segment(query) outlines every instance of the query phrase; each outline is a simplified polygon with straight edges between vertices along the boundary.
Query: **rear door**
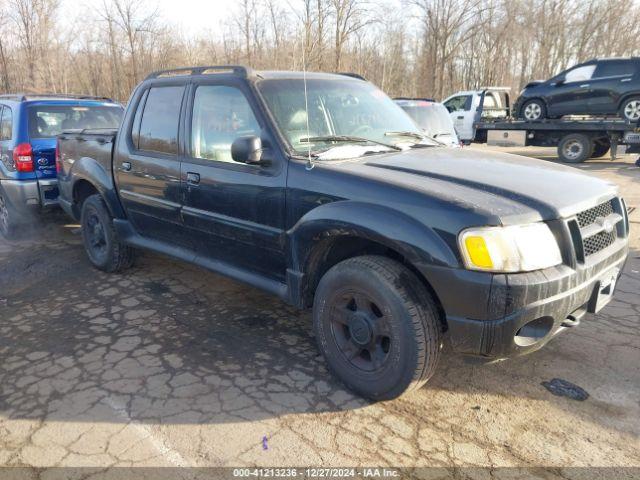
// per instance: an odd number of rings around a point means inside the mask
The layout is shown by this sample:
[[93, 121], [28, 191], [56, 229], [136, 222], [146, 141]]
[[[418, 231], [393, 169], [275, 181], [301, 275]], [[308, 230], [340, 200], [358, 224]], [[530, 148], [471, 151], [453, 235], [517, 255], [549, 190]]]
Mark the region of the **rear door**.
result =
[[114, 156], [113, 168], [121, 201], [129, 219], [138, 233], [145, 237], [171, 243], [184, 245], [188, 243], [182, 229], [181, 209], [182, 203], [180, 182], [179, 127], [185, 85], [165, 82], [157, 84], [153, 84], [134, 98], [131, 104], [136, 113], [120, 131], [125, 137], [118, 140], [117, 152]]
[[[221, 261], [278, 281], [284, 281], [286, 269], [284, 250], [286, 163], [277, 148], [270, 148], [274, 143], [248, 85], [235, 77], [197, 80], [192, 86], [185, 124], [185, 158], [182, 165], [182, 181], [185, 201], [183, 211], [184, 221], [194, 241], [199, 256], [210, 261]], [[270, 165], [248, 165], [235, 162], [231, 157], [231, 143], [240, 136], [260, 136], [263, 141], [263, 157], [269, 157]]]
[[589, 98], [589, 109], [592, 114], [613, 114], [617, 113], [619, 103], [623, 95], [628, 91], [633, 77], [637, 69], [637, 61], [625, 60], [608, 60], [606, 61], [599, 61], [591, 81], [591, 94]]

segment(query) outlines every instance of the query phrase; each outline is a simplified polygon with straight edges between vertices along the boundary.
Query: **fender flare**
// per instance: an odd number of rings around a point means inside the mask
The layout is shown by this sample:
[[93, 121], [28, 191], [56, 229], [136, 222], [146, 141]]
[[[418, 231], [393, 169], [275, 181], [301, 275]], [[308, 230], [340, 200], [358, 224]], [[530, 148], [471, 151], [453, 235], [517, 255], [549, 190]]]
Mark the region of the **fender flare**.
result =
[[316, 244], [323, 239], [334, 236], [348, 236], [364, 238], [383, 245], [399, 253], [415, 266], [422, 264], [455, 267], [460, 264], [456, 254], [439, 234], [429, 227], [410, 216], [388, 207], [356, 201], [345, 200], [328, 203], [309, 211], [287, 232], [291, 255], [291, 266], [293, 270], [303, 273]]
[[[126, 218], [125, 214], [116, 191], [114, 180], [111, 172], [106, 170], [102, 164], [96, 160], [90, 157], [82, 157], [74, 162], [71, 173], [72, 181], [72, 186], [71, 195], [74, 195], [77, 184], [81, 181], [85, 181], [91, 184], [103, 198], [111, 215], [115, 218]], [[79, 208], [75, 203], [75, 198], [72, 198], [74, 212]]]

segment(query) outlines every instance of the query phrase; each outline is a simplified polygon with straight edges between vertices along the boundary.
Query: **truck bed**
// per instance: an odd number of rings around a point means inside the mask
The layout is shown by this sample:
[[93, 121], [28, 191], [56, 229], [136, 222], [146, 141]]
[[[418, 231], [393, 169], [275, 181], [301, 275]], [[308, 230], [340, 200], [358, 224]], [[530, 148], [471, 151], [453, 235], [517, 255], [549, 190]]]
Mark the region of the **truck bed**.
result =
[[113, 129], [106, 130], [101, 129], [99, 130], [67, 131], [58, 136], [58, 147], [63, 161], [71, 160], [76, 161], [83, 157], [89, 157], [97, 160], [109, 173], [111, 170], [111, 159], [112, 151], [117, 130]]
[[[59, 201], [62, 208], [73, 217], [79, 218], [79, 213], [70, 209], [74, 199], [73, 181], [69, 181], [73, 178], [88, 176], [100, 178], [105, 184], [113, 189], [112, 155], [117, 133], [117, 129], [96, 129], [92, 130], [65, 131], [58, 136], [58, 152], [60, 165], [58, 174], [59, 184]], [[74, 164], [73, 174], [69, 173]], [[104, 171], [99, 172], [100, 168]]]

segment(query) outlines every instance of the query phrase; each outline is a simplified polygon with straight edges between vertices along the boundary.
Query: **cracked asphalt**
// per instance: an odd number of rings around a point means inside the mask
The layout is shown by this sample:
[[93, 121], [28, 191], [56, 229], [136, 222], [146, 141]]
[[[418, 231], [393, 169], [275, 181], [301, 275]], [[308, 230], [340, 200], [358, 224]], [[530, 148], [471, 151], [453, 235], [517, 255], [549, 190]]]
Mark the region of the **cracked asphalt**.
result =
[[[19, 471], [45, 477], [50, 467], [96, 467], [81, 478], [100, 478], [116, 467], [304, 466], [487, 467], [640, 467], [640, 209], [632, 212], [632, 252], [614, 300], [598, 316], [589, 316], [580, 327], [554, 338], [544, 349], [525, 357], [488, 365], [479, 365], [445, 353], [435, 376], [424, 388], [395, 401], [373, 404], [355, 397], [329, 375], [315, 347], [309, 313], [302, 313], [259, 291], [198, 268], [150, 253], [142, 253], [135, 267], [124, 274], [108, 275], [91, 268], [82, 247], [78, 228], [60, 213], [53, 214], [26, 239], [0, 244], [0, 467], [30, 467]], [[640, 172], [629, 155], [617, 161], [591, 161], [579, 167], [618, 183], [629, 206], [640, 208]], [[558, 377], [584, 389], [590, 395], [584, 402], [553, 395], [541, 384]], [[508, 149], [545, 158], [549, 150]]]

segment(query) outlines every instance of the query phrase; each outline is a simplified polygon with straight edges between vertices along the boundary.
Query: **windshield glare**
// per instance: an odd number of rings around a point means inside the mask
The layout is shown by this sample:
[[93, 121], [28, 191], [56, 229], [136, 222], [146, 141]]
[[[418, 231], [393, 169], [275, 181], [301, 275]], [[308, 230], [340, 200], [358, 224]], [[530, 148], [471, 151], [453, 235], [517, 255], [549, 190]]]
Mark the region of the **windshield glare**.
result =
[[29, 108], [29, 132], [31, 138], [51, 138], [61, 134], [64, 130], [99, 129], [118, 128], [123, 114], [123, 109], [118, 106], [94, 106], [72, 105], [37, 105]]
[[448, 110], [442, 104], [432, 104], [428, 106], [414, 105], [401, 105], [404, 111], [408, 113], [420, 127], [424, 130], [426, 134], [432, 137], [437, 137], [441, 135], [455, 135], [455, 129]]
[[306, 142], [307, 138], [331, 136], [345, 136], [366, 138], [374, 142], [392, 144], [404, 142], [415, 143], [420, 140], [410, 136], [396, 135], [400, 132], [413, 132], [420, 135], [420, 130], [401, 108], [381, 91], [370, 83], [344, 77], [344, 79], [307, 79], [308, 115], [305, 106], [304, 86], [303, 79], [292, 79], [264, 80], [259, 83], [258, 87], [279, 127], [293, 149], [300, 153], [306, 152], [310, 147], [312, 151], [322, 151], [337, 145], [329, 140]]

